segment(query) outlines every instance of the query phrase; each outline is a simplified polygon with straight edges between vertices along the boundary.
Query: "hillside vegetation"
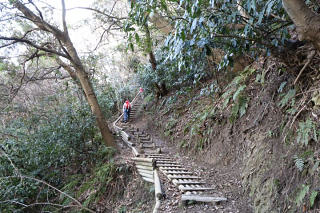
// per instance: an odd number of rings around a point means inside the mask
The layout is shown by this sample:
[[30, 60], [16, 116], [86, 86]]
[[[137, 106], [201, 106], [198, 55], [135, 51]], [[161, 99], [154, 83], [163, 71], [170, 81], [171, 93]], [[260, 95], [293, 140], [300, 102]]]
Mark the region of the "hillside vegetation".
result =
[[[140, 86], [144, 88], [146, 115], [154, 127], [159, 130], [163, 138], [182, 153], [217, 170], [230, 171], [241, 181], [244, 197], [248, 198], [247, 209], [257, 212], [317, 212], [319, 208], [319, 167], [320, 159], [319, 140], [320, 92], [319, 59], [320, 5], [318, 1], [290, 0], [149, 0], [115, 1], [97, 0], [87, 7], [73, 7], [63, 0], [57, 5], [40, 1], [11, 0], [0, 3], [2, 28], [0, 35], [0, 206], [0, 212], [80, 212], [149, 212], [152, 188], [138, 180], [134, 169], [128, 159], [130, 155], [113, 134], [111, 124], [120, 114], [124, 100], [133, 98]], [[92, 28], [92, 38], [96, 41], [94, 47], [75, 43], [77, 30], [88, 25]], [[72, 27], [68, 22], [68, 14], [74, 11], [91, 11], [91, 17]], [[131, 194], [138, 194], [134, 201], [130, 199]]]

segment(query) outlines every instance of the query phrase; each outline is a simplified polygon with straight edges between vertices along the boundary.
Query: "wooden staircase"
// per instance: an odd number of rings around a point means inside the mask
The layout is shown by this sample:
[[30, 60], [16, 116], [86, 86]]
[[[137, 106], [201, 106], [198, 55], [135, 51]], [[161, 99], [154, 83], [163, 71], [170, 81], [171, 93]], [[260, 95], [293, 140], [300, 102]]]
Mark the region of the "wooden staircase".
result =
[[116, 121], [114, 124], [115, 129], [119, 133], [122, 139], [132, 150], [134, 156], [133, 160], [135, 161], [138, 172], [145, 181], [154, 183], [154, 171], [160, 171], [182, 192], [181, 200], [184, 205], [187, 201], [208, 202], [217, 202], [226, 201], [228, 198], [213, 196], [215, 188], [210, 186], [199, 176], [185, 167], [183, 164], [178, 163], [178, 159], [173, 158], [173, 157], [161, 152], [161, 148], [156, 145], [150, 134], [140, 129], [132, 127], [131, 125], [142, 110], [142, 98], [137, 95], [132, 104], [132, 108], [129, 123], [124, 124], [120, 123], [118, 127]]

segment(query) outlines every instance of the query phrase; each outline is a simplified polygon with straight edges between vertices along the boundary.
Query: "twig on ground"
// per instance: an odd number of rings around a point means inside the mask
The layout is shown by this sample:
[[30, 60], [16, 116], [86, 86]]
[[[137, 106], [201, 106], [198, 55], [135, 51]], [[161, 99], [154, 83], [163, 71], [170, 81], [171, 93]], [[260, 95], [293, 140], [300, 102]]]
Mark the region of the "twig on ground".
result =
[[312, 51], [311, 51], [307, 58], [308, 59], [304, 66], [303, 67], [300, 71], [298, 75], [293, 84], [295, 85], [303, 72], [310, 63], [315, 55], [316, 53], [316, 51], [314, 50]]

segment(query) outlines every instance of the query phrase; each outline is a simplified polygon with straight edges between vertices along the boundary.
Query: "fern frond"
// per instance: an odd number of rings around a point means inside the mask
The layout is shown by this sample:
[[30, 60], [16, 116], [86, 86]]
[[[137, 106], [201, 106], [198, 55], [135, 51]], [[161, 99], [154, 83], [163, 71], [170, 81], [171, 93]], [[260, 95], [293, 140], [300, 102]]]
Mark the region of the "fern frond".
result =
[[301, 172], [303, 170], [304, 166], [304, 160], [303, 159], [298, 157], [296, 154], [293, 158], [294, 158], [295, 165], [297, 169]]

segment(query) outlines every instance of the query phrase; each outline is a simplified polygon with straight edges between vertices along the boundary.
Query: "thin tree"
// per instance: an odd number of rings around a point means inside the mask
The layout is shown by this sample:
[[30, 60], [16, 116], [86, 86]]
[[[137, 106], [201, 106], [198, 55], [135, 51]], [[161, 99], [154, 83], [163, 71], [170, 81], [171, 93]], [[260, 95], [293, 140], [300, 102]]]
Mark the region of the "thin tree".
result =
[[[14, 36], [9, 37], [0, 35], [1, 40], [7, 41], [1, 48], [10, 46], [20, 42], [36, 50], [34, 56], [39, 56], [38, 52], [45, 52], [47, 56], [55, 57], [57, 61], [70, 75], [82, 89], [93, 113], [95, 117], [104, 141], [106, 145], [116, 147], [110, 130], [107, 125], [106, 121], [98, 102], [87, 72], [73, 44], [69, 35], [66, 19], [66, 14], [65, 1], [61, 0], [62, 6], [62, 24], [63, 28], [62, 30], [44, 20], [43, 14], [37, 6], [31, 1], [28, 2], [37, 9], [38, 14], [36, 14], [23, 3], [18, 0], [10, 1], [10, 2], [14, 8], [16, 8], [21, 13], [16, 15], [24, 20], [33, 23], [33, 29], [26, 31], [24, 35], [20, 37]], [[48, 35], [52, 37], [52, 41], [37, 39], [29, 36], [33, 32], [39, 32], [44, 35]]]

